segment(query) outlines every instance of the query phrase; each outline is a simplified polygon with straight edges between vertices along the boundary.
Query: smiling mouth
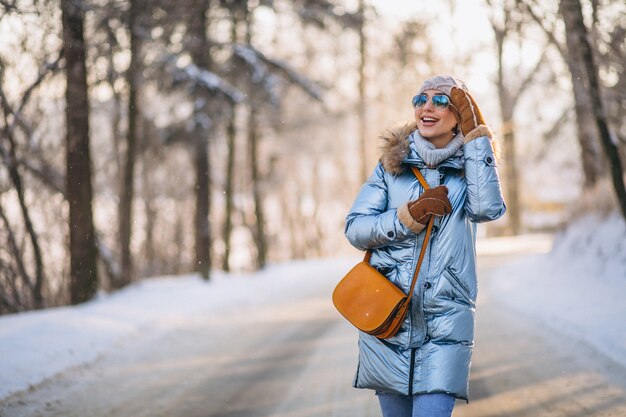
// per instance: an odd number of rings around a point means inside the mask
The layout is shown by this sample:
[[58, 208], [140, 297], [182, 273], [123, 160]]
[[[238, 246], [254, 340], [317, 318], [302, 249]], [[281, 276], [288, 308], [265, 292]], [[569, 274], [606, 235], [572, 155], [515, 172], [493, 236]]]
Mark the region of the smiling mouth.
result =
[[426, 126], [431, 126], [435, 124], [440, 119], [437, 119], [429, 117], [422, 117], [421, 119], [422, 123]]

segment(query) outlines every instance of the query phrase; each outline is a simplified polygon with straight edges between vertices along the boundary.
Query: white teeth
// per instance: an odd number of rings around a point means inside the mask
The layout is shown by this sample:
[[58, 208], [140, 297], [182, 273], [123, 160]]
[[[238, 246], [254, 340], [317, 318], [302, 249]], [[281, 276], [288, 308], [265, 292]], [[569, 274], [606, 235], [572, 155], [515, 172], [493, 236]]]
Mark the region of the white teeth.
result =
[[428, 118], [423, 118], [421, 119], [425, 122], [434, 122], [438, 121], [436, 119]]

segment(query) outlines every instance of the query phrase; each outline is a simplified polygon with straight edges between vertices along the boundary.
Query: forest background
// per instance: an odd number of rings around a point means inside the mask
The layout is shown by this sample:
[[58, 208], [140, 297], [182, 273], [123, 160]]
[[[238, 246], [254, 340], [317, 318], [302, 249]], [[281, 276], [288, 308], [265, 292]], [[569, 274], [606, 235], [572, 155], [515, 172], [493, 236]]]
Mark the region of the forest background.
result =
[[209, 281], [212, 270], [245, 271], [292, 259], [331, 257], [351, 251], [342, 235], [345, 216], [361, 184], [377, 163], [380, 131], [412, 119], [411, 97], [425, 78], [444, 72], [466, 81], [496, 135], [499, 168], [509, 212], [503, 219], [479, 228], [482, 235], [504, 235], [557, 230], [582, 213], [620, 211], [626, 216], [623, 163], [626, 150], [626, 5], [622, 2], [569, 0], [545, 2], [530, 0], [409, 1], [245, 0], [0, 0], [0, 314], [88, 301], [99, 291], [113, 291], [145, 277], [196, 271]]

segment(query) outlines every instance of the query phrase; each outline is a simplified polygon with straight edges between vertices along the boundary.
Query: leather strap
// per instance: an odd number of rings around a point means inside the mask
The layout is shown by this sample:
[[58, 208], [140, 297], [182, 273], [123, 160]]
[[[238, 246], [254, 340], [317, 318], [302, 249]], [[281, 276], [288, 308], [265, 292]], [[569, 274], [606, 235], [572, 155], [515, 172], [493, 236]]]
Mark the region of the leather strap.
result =
[[424, 189], [425, 190], [429, 189], [431, 188], [419, 170], [419, 169], [413, 166], [411, 168], [414, 174], [417, 178], [420, 183]]
[[[432, 215], [428, 223], [423, 243], [421, 249], [416, 268], [413, 275], [411, 285], [405, 305], [408, 306], [411, 300], [424, 257], [426, 250], [432, 231], [435, 219]], [[411, 167], [414, 174], [424, 189], [425, 190], [431, 188], [417, 167]], [[368, 264], [372, 254], [372, 250], [367, 250], [363, 261]]]

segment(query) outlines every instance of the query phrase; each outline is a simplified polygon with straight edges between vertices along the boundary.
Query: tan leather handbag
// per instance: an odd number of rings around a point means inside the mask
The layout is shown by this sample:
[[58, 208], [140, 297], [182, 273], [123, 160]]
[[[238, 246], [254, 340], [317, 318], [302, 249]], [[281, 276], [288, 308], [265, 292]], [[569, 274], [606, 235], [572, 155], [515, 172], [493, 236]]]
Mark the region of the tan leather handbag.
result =
[[[395, 335], [400, 328], [408, 311], [420, 269], [432, 231], [435, 216], [431, 216], [427, 228], [415, 271], [412, 280], [408, 296], [368, 263], [372, 253], [370, 249], [365, 254], [364, 260], [351, 269], [338, 284], [333, 292], [332, 299], [337, 310], [351, 323], [361, 331], [375, 336], [381, 339], [389, 338]], [[425, 189], [430, 188], [428, 184], [418, 169], [413, 167], [414, 174]]]

